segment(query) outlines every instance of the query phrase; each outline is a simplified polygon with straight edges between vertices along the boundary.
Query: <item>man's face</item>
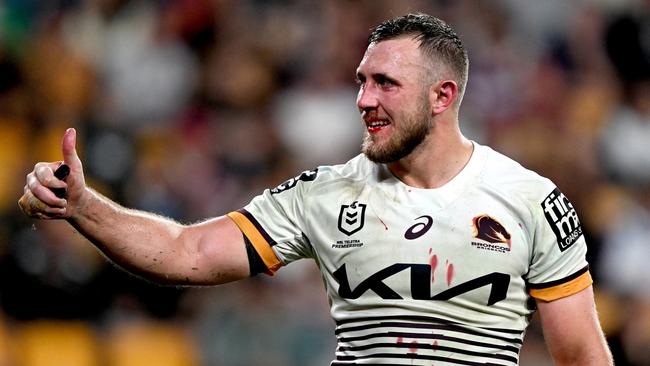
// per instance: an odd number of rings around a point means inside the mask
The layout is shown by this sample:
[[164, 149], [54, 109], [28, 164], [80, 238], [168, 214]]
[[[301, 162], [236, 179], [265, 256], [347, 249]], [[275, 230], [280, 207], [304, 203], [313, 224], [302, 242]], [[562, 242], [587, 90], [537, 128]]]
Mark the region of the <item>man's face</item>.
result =
[[357, 76], [360, 86], [357, 98], [357, 104], [367, 131], [362, 144], [362, 151], [370, 160], [380, 163], [388, 163], [397, 161], [405, 157], [423, 142], [432, 126], [428, 86], [427, 63], [418, 48], [418, 42], [408, 37], [370, 44], [357, 70]]

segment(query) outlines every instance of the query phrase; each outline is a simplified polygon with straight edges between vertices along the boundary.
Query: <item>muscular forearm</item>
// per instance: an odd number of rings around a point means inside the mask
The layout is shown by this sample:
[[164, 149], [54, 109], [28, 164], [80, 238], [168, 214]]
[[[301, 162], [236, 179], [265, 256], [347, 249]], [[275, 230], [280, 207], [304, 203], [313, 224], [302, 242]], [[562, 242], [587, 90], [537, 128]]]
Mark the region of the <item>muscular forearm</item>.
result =
[[170, 219], [144, 212], [122, 207], [91, 189], [87, 188], [75, 212], [67, 221], [73, 226], [111, 260], [128, 271], [153, 281], [171, 284], [179, 284], [196, 282], [195, 275], [199, 259], [196, 247], [185, 236], [186, 227]]

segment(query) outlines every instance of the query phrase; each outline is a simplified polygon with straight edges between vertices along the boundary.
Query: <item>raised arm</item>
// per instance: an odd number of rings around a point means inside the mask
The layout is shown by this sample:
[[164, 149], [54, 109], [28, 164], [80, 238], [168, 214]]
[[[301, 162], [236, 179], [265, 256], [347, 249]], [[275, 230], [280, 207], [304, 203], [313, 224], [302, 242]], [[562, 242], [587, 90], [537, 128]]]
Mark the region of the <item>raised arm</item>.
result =
[[613, 365], [612, 356], [608, 347], [598, 319], [594, 301], [593, 288], [589, 287], [575, 294], [563, 298], [548, 302], [541, 300], [537, 301], [544, 336], [547, 346], [555, 364], [560, 366], [569, 365], [596, 366]]
[[[63, 182], [54, 177], [54, 172], [63, 162], [38, 163], [32, 172], [27, 175], [27, 183], [18, 204], [27, 215], [42, 219], [65, 219], [96, 246], [99, 250], [118, 265], [135, 274], [160, 283], [184, 285], [207, 285], [223, 283], [247, 277], [250, 273], [247, 254], [242, 233], [230, 218], [223, 216], [192, 225], [183, 225], [170, 219], [145, 212], [124, 208], [86, 186], [81, 162], [76, 152], [76, 130], [68, 129], [63, 137], [62, 148], [64, 161], [70, 168], [70, 174]], [[67, 188], [66, 199], [58, 198], [50, 188]]]

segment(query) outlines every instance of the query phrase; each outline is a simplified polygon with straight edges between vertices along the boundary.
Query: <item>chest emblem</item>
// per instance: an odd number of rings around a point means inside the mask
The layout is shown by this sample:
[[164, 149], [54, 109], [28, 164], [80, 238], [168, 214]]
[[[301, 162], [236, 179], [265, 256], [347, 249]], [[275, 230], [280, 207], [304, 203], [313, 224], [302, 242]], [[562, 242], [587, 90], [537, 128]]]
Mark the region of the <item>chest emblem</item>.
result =
[[339, 231], [349, 236], [350, 236], [362, 229], [364, 225], [365, 221], [366, 204], [358, 203], [358, 201], [354, 201], [351, 205], [342, 205], [340, 211], [338, 219], [338, 227]]
[[[473, 218], [472, 222], [474, 227], [474, 238], [489, 243], [484, 249], [491, 248], [491, 250], [504, 251], [511, 251], [511, 235], [500, 222], [486, 214], [482, 214]], [[477, 247], [479, 243], [473, 243], [471, 243]], [[496, 250], [502, 246], [503, 250]]]

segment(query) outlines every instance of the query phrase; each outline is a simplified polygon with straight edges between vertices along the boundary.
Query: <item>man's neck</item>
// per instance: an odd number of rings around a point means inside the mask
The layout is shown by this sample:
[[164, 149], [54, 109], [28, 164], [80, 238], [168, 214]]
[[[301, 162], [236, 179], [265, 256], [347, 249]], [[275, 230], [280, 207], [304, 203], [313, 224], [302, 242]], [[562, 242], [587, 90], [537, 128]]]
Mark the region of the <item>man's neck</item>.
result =
[[415, 188], [439, 188], [446, 184], [462, 171], [471, 158], [475, 145], [457, 130], [452, 133], [440, 134], [434, 129], [423, 143], [406, 157], [396, 162], [388, 164], [389, 170], [399, 179], [406, 184]]

